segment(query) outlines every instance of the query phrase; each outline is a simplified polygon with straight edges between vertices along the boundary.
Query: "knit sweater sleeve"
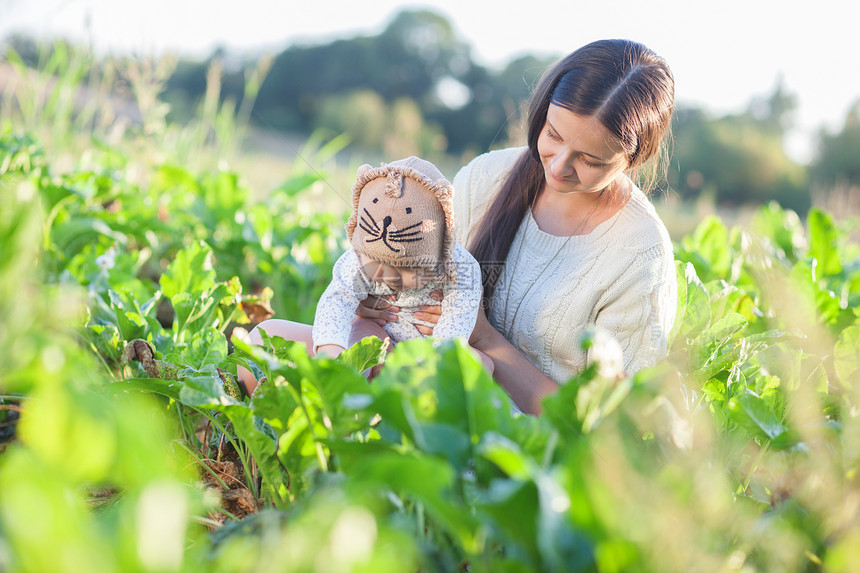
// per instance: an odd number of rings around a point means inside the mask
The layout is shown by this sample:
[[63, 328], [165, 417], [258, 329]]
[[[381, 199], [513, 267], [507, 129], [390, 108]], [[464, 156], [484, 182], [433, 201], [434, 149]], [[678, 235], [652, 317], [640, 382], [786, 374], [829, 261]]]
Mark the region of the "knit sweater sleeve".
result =
[[325, 344], [335, 344], [347, 349], [349, 334], [358, 304], [367, 296], [369, 284], [362, 276], [358, 259], [354, 251], [350, 248], [337, 260], [333, 268], [333, 278], [318, 301], [312, 332], [315, 354], [318, 347]]
[[667, 352], [669, 334], [674, 321], [677, 302], [677, 286], [671, 242], [665, 237], [662, 241], [649, 245], [642, 245], [633, 259], [635, 263], [623, 272], [610, 290], [609, 298], [597, 313], [596, 324], [608, 330], [620, 344], [623, 352], [625, 373], [632, 374], [639, 370], [656, 364]]

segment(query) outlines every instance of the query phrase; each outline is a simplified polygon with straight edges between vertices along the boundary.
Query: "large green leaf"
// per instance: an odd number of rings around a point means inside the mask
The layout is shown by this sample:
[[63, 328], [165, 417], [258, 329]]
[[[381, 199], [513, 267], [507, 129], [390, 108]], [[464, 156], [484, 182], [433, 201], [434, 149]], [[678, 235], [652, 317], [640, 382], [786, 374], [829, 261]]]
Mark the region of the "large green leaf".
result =
[[222, 409], [227, 406], [237, 405], [246, 406], [228, 395], [225, 390], [218, 374], [214, 366], [210, 365], [196, 372], [184, 371], [183, 384], [179, 396], [182, 403], [190, 406], [217, 409]]
[[807, 218], [809, 227], [809, 255], [817, 261], [816, 272], [818, 276], [836, 275], [842, 273], [842, 265], [840, 260], [838, 247], [839, 233], [830, 215], [818, 208], [814, 207], [810, 211]]
[[[534, 459], [527, 455], [513, 442], [497, 434], [487, 433], [483, 438], [479, 447], [480, 454], [498, 465], [510, 478], [520, 481], [526, 481], [533, 485], [537, 493], [537, 502], [528, 510], [522, 507], [510, 507], [511, 512], [518, 512], [524, 522], [536, 521], [536, 537], [528, 542], [537, 547], [541, 558], [540, 570], [559, 571], [592, 571], [594, 566], [594, 548], [592, 542], [579, 531], [570, 520], [569, 513], [571, 500], [567, 492], [552, 475], [541, 468]], [[531, 527], [531, 523], [527, 523], [525, 532]]]
[[374, 336], [369, 336], [348, 348], [338, 356], [338, 360], [343, 363], [348, 365], [358, 372], [363, 372], [368, 369], [379, 364], [383, 363], [385, 356], [385, 346], [382, 340]]
[[761, 397], [749, 390], [735, 396], [729, 400], [728, 407], [733, 420], [754, 435], [773, 440], [788, 431], [787, 427], [783, 425], [770, 405]]
[[767, 238], [784, 253], [789, 261], [794, 262], [798, 259], [798, 253], [804, 246], [806, 242], [803, 226], [797, 214], [793, 211], [783, 209], [777, 202], [773, 201], [757, 210], [754, 215], [750, 225], [757, 234]]
[[835, 346], [834, 355], [834, 366], [842, 384], [847, 387], [856, 386], [860, 381], [860, 326], [852, 326], [845, 329], [840, 336]]
[[717, 217], [713, 215], [706, 217], [701, 221], [692, 234], [683, 238], [681, 244], [684, 252], [690, 258], [689, 262], [694, 263], [704, 279], [709, 280], [729, 276], [729, 271], [733, 263], [729, 240], [729, 233], [723, 222]]
[[352, 476], [353, 486], [361, 489], [370, 488], [380, 491], [391, 490], [404, 498], [421, 502], [425, 508], [458, 542], [468, 552], [475, 552], [479, 547], [477, 520], [466, 507], [454, 502], [454, 474], [450, 465], [441, 459], [425, 455], [416, 451], [405, 453], [380, 452], [372, 456], [354, 457], [345, 468], [348, 475]]
[[688, 338], [694, 338], [707, 327], [711, 319], [710, 300], [707, 290], [697, 275], [695, 267], [690, 263], [683, 263], [675, 261], [678, 287], [678, 299], [675, 322], [670, 337], [673, 345], [679, 342], [683, 342]]
[[212, 250], [206, 243], [196, 242], [178, 252], [175, 258], [161, 276], [160, 283], [163, 294], [170, 299], [180, 293], [185, 293], [193, 298], [215, 286], [215, 272], [212, 266]]
[[472, 447], [484, 432], [491, 430], [508, 434], [513, 433], [513, 425], [510, 421], [510, 401], [500, 388], [486, 373], [477, 357], [463, 341], [448, 341], [441, 343], [428, 339], [416, 339], [399, 343], [386, 360], [386, 366], [374, 381], [375, 405], [386, 423], [394, 426], [411, 440], [423, 451], [445, 457], [460, 470], [468, 469], [470, 459], [474, 457]]

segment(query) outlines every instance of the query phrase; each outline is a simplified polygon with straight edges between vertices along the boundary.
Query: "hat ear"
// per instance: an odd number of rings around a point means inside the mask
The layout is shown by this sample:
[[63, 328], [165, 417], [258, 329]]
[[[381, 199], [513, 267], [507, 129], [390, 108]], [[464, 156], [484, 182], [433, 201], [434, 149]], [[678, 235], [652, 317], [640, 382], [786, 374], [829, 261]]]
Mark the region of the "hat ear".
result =
[[366, 164], [360, 165], [357, 170], [356, 177], [357, 178], [359, 178], [365, 173], [369, 170], [373, 169], [372, 165]]

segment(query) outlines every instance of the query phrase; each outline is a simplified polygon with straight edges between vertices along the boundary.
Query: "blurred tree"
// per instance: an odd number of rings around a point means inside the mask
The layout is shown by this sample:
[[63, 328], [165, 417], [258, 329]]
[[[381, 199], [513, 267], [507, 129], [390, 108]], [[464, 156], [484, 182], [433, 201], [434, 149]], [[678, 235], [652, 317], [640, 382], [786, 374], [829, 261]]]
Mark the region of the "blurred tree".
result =
[[309, 130], [318, 115], [321, 96], [347, 93], [362, 89], [374, 90], [388, 103], [404, 96], [422, 104], [431, 97], [437, 83], [444, 77], [456, 77], [469, 67], [469, 46], [456, 39], [449, 21], [429, 11], [406, 11], [399, 13], [380, 35], [340, 40], [324, 45], [307, 47], [293, 46], [278, 55], [259, 94], [256, 109], [277, 127]]
[[364, 153], [375, 151], [380, 152], [389, 160], [410, 155], [436, 157], [445, 152], [445, 138], [440, 128], [426, 121], [419, 106], [410, 98], [402, 97], [388, 104], [376, 92], [364, 89], [344, 95], [327, 96], [321, 102], [317, 125], [337, 133], [347, 133], [354, 144], [363, 149]]
[[403, 157], [411, 155], [415, 155], [434, 159], [446, 150], [446, 141], [439, 128], [425, 122], [420, 109], [413, 100], [406, 98], [399, 98], [392, 104], [389, 114], [390, 122], [386, 125], [383, 149], [386, 157]]
[[184, 59], [179, 59], [173, 73], [167, 82], [164, 93], [163, 100], [171, 106], [170, 121], [185, 122], [194, 115], [198, 101], [206, 93], [207, 73], [212, 58], [208, 61], [195, 61]]
[[819, 134], [818, 152], [811, 168], [811, 176], [814, 183], [826, 189], [831, 189], [838, 186], [860, 186], [860, 99], [852, 105], [847, 114], [841, 131], [834, 133], [829, 133], [826, 129], [822, 129]]
[[[336, 130], [350, 126], [353, 137], [374, 139], [372, 128], [359, 136], [357, 127], [373, 113], [368, 93], [375, 92], [388, 109], [406, 98], [418, 107], [422, 128], [429, 132], [413, 139], [435, 150], [443, 141], [447, 151], [454, 154], [475, 154], [494, 147], [508, 144], [517, 132], [522, 105], [536, 80], [552, 60], [528, 55], [512, 60], [501, 72], [494, 72], [473, 62], [469, 45], [458, 38], [449, 21], [441, 15], [426, 10], [410, 11], [399, 12], [380, 35], [337, 40], [325, 45], [306, 46], [294, 45], [276, 55], [254, 105], [253, 120], [270, 128], [308, 133], [321, 124]], [[219, 53], [204, 61], [182, 61], [167, 87], [167, 98], [178, 112], [191, 110], [205, 92], [206, 74], [213, 58], [226, 58], [227, 54]], [[235, 66], [225, 66], [221, 97], [242, 103], [243, 71]], [[337, 104], [348, 106], [359, 105], [357, 109], [335, 110]], [[356, 113], [361, 117], [347, 118], [350, 113]]]
[[31, 37], [17, 33], [11, 35], [3, 40], [3, 52], [10, 48], [19, 56], [24, 63], [31, 67], [36, 67], [39, 62], [41, 53], [44, 47], [40, 47], [36, 40]]
[[674, 153], [668, 176], [668, 184], [684, 198], [694, 198], [703, 193], [712, 196], [716, 203], [723, 205], [760, 204], [773, 200], [804, 215], [810, 206], [806, 169], [787, 156], [783, 144], [783, 138], [790, 125], [790, 117], [795, 105], [793, 96], [786, 93], [780, 82], [770, 97], [754, 101], [747, 112], [713, 119], [700, 109], [678, 109], [673, 123], [674, 141]]
[[532, 88], [544, 71], [555, 59], [527, 55], [510, 61], [506, 67], [496, 74], [485, 68], [474, 64], [459, 80], [469, 88], [471, 97], [465, 104], [457, 108], [439, 105], [426, 112], [429, 119], [441, 125], [448, 140], [448, 152], [476, 154], [486, 150], [511, 144], [523, 144], [524, 140], [520, 135], [521, 119]]
[[795, 114], [797, 107], [797, 95], [787, 91], [781, 76], [777, 81], [775, 88], [771, 94], [762, 98], [754, 98], [748, 108], [748, 113], [758, 121], [762, 129], [771, 133], [782, 139], [790, 129], [794, 126]]
[[377, 92], [367, 89], [362, 89], [344, 95], [339, 94], [327, 96], [321, 102], [316, 126], [326, 128], [336, 133], [347, 133], [353, 143], [364, 148], [370, 148], [381, 149], [386, 125], [387, 105]]

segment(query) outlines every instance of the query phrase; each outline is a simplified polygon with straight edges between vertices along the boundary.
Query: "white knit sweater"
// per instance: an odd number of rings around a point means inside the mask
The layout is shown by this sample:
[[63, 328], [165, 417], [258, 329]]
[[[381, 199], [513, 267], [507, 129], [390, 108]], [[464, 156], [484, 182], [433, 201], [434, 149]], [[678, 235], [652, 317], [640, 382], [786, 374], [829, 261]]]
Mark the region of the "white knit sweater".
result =
[[[489, 321], [540, 370], [557, 383], [562, 384], [588, 364], [589, 356], [581, 349], [579, 339], [584, 328], [590, 325], [602, 327], [614, 336], [623, 350], [625, 371], [631, 373], [656, 363], [666, 353], [669, 333], [675, 318], [677, 290], [671, 238], [649, 200], [634, 184], [629, 201], [618, 213], [584, 236], [558, 237], [541, 231], [529, 212], [522, 222], [514, 239], [490, 305]], [[489, 152], [475, 159], [459, 171], [454, 180], [454, 213], [458, 241], [468, 246], [469, 233], [478, 222], [518, 157], [527, 148], [515, 148]]]

